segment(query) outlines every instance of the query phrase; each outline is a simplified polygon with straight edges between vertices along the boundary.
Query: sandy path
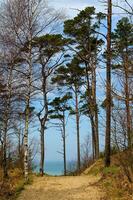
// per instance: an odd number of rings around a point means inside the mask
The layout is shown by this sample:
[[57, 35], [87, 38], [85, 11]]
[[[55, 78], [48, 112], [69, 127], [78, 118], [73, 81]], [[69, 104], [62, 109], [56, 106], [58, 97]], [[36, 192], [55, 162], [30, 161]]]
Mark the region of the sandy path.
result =
[[99, 179], [98, 177], [88, 176], [81, 176], [75, 177], [71, 176], [73, 177], [53, 177], [35, 178], [34, 183], [31, 185], [27, 186], [25, 190], [22, 192], [18, 199], [19, 200], [105, 200], [104, 195], [96, 185], [96, 184]]

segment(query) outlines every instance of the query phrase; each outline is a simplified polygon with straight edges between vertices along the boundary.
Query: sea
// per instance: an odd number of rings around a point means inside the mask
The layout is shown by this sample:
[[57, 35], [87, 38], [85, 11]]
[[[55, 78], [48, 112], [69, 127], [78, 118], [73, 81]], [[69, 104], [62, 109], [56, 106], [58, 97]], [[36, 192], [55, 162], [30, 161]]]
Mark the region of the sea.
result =
[[[60, 176], [64, 174], [64, 165], [62, 161], [45, 161], [45, 163], [44, 172], [49, 175], [56, 176]], [[72, 162], [68, 162], [67, 165], [67, 170], [68, 172], [73, 171], [75, 170], [76, 166], [74, 161], [70, 161]], [[38, 165], [35, 169], [36, 172], [39, 173], [39, 167]]]

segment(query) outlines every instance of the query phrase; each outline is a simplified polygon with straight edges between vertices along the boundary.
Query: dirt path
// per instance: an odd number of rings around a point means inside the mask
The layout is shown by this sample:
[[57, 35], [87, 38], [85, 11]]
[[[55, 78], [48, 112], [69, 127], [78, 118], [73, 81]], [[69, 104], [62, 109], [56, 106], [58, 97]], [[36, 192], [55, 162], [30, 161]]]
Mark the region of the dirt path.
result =
[[72, 176], [73, 177], [53, 177], [35, 178], [35, 179], [33, 184], [26, 187], [26, 188], [19, 197], [18, 200], [105, 200], [104, 195], [96, 185], [96, 184], [99, 179], [99, 177], [87, 176], [80, 176], [76, 177]]

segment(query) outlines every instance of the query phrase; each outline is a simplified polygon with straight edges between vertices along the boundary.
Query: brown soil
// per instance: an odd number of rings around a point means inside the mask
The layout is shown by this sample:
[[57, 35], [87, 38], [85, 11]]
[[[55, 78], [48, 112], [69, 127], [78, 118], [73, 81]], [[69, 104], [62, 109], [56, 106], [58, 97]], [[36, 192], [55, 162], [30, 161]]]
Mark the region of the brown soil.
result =
[[58, 177], [43, 177], [35, 178], [33, 184], [26, 187], [26, 188], [21, 194], [18, 199], [19, 200], [105, 200], [104, 194], [97, 185], [96, 183], [99, 181], [100, 177], [89, 176], [85, 176], [83, 175], [82, 176], [78, 176]]

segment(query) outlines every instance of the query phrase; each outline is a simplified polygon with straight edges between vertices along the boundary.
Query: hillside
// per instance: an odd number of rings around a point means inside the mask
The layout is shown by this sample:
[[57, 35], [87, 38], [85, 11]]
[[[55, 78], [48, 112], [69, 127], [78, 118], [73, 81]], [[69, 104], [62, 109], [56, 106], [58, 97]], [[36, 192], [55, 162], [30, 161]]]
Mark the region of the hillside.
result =
[[87, 176], [91, 175], [96, 176], [101, 176], [101, 178], [98, 183], [98, 186], [102, 188], [102, 189], [106, 194], [106, 199], [109, 200], [129, 200], [133, 199], [133, 184], [129, 183], [129, 182], [122, 168], [118, 162], [117, 155], [116, 155], [112, 157], [112, 165], [108, 168], [104, 168], [103, 161], [102, 159], [99, 160], [89, 168], [84, 171], [83, 174]]

